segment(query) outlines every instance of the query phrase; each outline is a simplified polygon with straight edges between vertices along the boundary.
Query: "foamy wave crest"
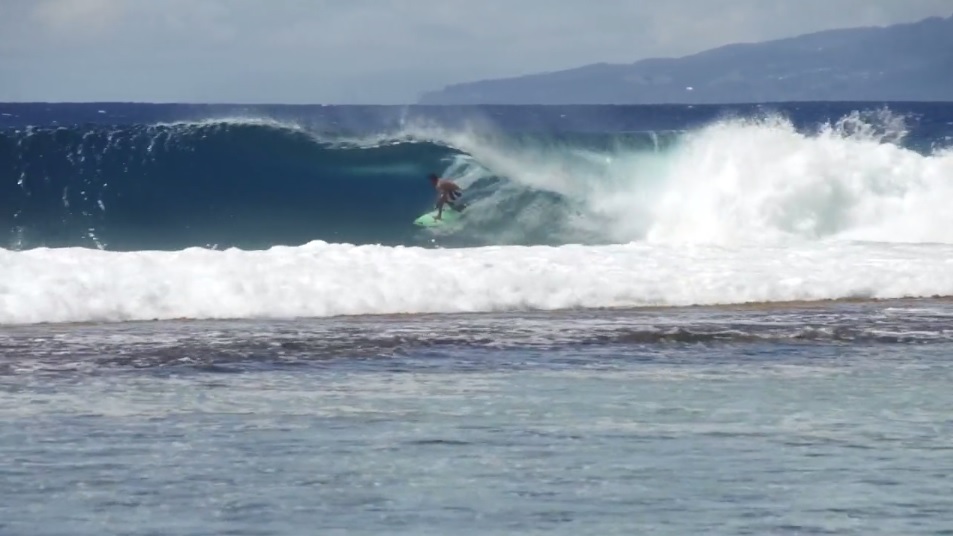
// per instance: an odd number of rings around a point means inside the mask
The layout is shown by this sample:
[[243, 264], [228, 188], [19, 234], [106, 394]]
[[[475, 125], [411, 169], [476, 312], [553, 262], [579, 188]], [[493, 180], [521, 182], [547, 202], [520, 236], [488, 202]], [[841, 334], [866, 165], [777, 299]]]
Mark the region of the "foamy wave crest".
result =
[[[612, 242], [645, 241], [653, 243], [730, 245], [795, 243], [829, 238], [864, 241], [953, 243], [953, 212], [944, 208], [953, 197], [953, 150], [939, 150], [927, 155], [904, 146], [905, 118], [884, 110], [867, 113], [854, 113], [812, 132], [801, 131], [785, 118], [773, 116], [721, 120], [652, 149], [627, 147], [599, 150], [555, 145], [518, 145], [471, 131], [443, 132], [422, 127], [414, 134], [427, 139], [436, 139], [465, 151], [472, 159], [448, 171], [470, 185], [486, 174], [506, 177], [514, 186], [557, 194], [570, 201], [572, 210], [560, 215], [544, 214], [540, 218], [569, 220], [574, 227]], [[503, 188], [485, 202], [498, 204], [515, 190]]]
[[611, 246], [489, 247], [463, 250], [341, 245], [316, 242], [298, 247], [277, 247], [260, 251], [191, 249], [175, 252], [114, 252], [77, 248], [0, 252], [0, 324], [177, 319], [324, 317], [335, 315], [476, 312], [581, 308], [663, 306], [857, 298], [890, 298], [953, 295], [953, 246], [817, 243], [803, 247], [769, 248], [668, 247], [637, 244]]
[[789, 122], [781, 120], [722, 122], [693, 134], [675, 151], [653, 209], [646, 238], [652, 242], [745, 243], [773, 243], [824, 238], [902, 242], [953, 242], [953, 212], [943, 208], [953, 197], [953, 154], [946, 152], [924, 155], [897, 144], [903, 133], [893, 119], [887, 128], [878, 129], [853, 115], [813, 136], [798, 132]]

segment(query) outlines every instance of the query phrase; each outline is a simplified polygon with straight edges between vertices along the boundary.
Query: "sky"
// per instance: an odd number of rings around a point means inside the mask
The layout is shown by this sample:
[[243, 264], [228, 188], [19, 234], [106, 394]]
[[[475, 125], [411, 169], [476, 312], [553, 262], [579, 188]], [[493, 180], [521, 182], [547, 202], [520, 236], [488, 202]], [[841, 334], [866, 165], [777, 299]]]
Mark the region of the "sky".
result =
[[565, 69], [599, 62], [628, 63], [649, 57], [680, 56], [735, 42], [756, 42], [833, 28], [891, 24], [953, 14], [953, 0], [0, 0], [0, 101], [104, 101], [350, 104], [402, 104], [415, 102], [420, 93], [455, 83]]

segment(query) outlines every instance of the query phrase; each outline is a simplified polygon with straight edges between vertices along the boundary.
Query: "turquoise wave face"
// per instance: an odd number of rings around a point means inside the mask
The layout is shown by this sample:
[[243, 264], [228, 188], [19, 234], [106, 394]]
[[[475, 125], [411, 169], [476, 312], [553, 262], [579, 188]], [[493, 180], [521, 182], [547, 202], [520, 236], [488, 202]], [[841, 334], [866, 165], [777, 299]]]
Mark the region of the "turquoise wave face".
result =
[[0, 227], [8, 229], [24, 247], [86, 246], [120, 250], [151, 249], [176, 249], [192, 246], [259, 248], [279, 244], [301, 244], [312, 240], [396, 243], [408, 241], [414, 229], [408, 223], [432, 204], [432, 193], [425, 175], [432, 170], [438, 173], [455, 151], [427, 143], [360, 148], [335, 147], [301, 132], [270, 126], [233, 124], [166, 126], [40, 128], [0, 134], [0, 168], [6, 179], [0, 183]]
[[[560, 194], [514, 183], [479, 163], [471, 154], [443, 143], [410, 138], [350, 142], [324, 140], [297, 128], [249, 123], [194, 123], [162, 126], [98, 126], [33, 128], [0, 132], [0, 168], [6, 179], [0, 182], [0, 228], [10, 230], [9, 248], [93, 246], [109, 250], [176, 249], [202, 247], [259, 249], [276, 245], [297, 245], [316, 240], [362, 244], [407, 245], [555, 244], [569, 238], [599, 241], [593, 236], [568, 236], [563, 216], [573, 204]], [[469, 226], [453, 235], [422, 230], [411, 223], [417, 216], [432, 209], [436, 196], [427, 178], [430, 172], [465, 176], [468, 202], [475, 205]], [[560, 142], [576, 148], [606, 146], [621, 135], [578, 135]], [[504, 144], [545, 144], [536, 137], [531, 141], [514, 137]], [[532, 225], [518, 218], [526, 211], [540, 215]], [[493, 198], [492, 204], [483, 207], [476, 201]]]

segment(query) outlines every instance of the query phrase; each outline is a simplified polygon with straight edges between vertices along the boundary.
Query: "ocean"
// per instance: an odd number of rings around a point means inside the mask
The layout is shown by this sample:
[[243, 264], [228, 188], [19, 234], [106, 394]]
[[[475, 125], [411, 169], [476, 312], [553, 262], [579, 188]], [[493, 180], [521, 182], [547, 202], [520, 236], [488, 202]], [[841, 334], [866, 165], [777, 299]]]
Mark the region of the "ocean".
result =
[[[953, 103], [802, 103], [707, 106], [261, 106], [115, 103], [0, 105], [0, 464], [0, 535], [609, 534], [953, 534], [953, 359]], [[434, 204], [429, 172], [458, 181], [467, 204], [462, 226], [431, 230], [411, 224]]]

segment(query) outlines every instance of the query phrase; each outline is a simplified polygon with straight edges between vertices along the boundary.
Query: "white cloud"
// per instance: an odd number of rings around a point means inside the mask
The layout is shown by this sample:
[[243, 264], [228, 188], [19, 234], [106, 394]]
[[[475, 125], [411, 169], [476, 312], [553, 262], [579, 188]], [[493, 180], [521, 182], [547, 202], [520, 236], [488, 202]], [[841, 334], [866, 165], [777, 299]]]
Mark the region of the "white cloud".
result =
[[124, 8], [129, 4], [121, 0], [39, 0], [34, 8], [33, 16], [46, 30], [58, 35], [74, 36], [88, 38], [102, 31], [116, 23], [121, 18]]
[[0, 0], [0, 100], [123, 100], [345, 102], [409, 102], [418, 92], [455, 82], [568, 68], [595, 62], [629, 62], [652, 56], [684, 55], [731, 42], [764, 40], [837, 27], [894, 23], [953, 13], [950, 0], [837, 0], [835, 10], [829, 0], [569, 0], [429, 0]]

